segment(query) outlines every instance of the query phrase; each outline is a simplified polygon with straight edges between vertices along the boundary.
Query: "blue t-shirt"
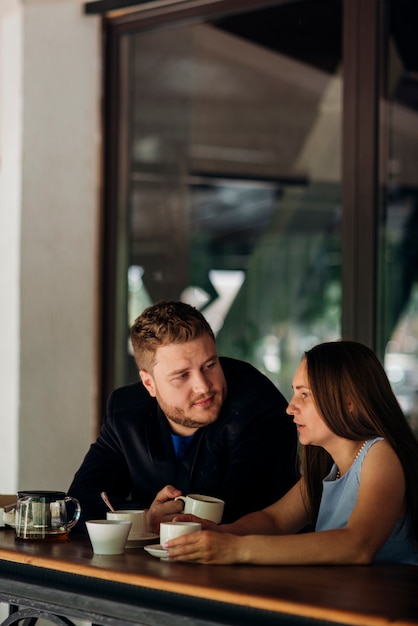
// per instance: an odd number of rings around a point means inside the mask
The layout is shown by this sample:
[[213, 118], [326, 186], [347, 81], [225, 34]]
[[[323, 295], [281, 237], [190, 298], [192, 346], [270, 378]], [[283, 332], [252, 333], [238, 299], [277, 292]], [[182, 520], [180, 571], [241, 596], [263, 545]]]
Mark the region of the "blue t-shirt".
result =
[[189, 436], [181, 436], [171, 433], [171, 436], [173, 443], [177, 459], [179, 462], [183, 458], [184, 454], [191, 442], [194, 436], [193, 434]]
[[[329, 473], [323, 480], [323, 491], [315, 530], [318, 531], [344, 528], [357, 502], [360, 479], [360, 471], [365, 456], [372, 445], [378, 441], [382, 440], [382, 437], [378, 437], [366, 443], [348, 471], [340, 478], [336, 480], [338, 466], [333, 465]], [[409, 521], [398, 520], [390, 537], [374, 557], [373, 561], [397, 562], [418, 565], [418, 549], [414, 548], [412, 535]]]

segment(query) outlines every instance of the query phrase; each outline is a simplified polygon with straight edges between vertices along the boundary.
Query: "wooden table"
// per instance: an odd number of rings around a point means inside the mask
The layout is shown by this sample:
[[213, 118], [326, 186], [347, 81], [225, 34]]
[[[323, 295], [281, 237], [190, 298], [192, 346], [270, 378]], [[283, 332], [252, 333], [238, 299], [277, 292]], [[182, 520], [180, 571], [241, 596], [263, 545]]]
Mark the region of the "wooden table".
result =
[[23, 613], [12, 613], [2, 625], [16, 624], [18, 615], [26, 618], [26, 624], [35, 623], [28, 618], [43, 615], [55, 624], [72, 624], [69, 618], [87, 620], [95, 624], [118, 626], [130, 624], [143, 624], [149, 626], [211, 626], [218, 624], [241, 626], [317, 624], [324, 623], [377, 626], [418, 624], [418, 567], [394, 565], [356, 566], [212, 566], [172, 563], [152, 557], [141, 548], [126, 550], [122, 556], [94, 556], [88, 538], [71, 535], [67, 542], [16, 543], [13, 529], [0, 530], [0, 600], [20, 609], [27, 607]]

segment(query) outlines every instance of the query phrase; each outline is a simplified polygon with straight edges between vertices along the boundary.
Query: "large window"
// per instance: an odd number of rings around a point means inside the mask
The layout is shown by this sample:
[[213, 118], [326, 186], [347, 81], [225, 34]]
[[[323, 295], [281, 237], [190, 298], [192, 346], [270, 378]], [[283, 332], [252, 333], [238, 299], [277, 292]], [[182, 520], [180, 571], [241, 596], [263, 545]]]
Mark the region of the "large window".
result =
[[258, 0], [168, 1], [108, 15], [105, 19], [107, 54], [105, 201], [104, 344], [104, 399], [113, 387], [138, 379], [128, 342], [128, 326], [144, 307], [161, 299], [184, 299], [201, 309], [216, 331], [219, 352], [253, 362], [289, 396], [292, 375], [303, 351], [317, 342], [342, 337], [365, 341], [383, 359], [397, 396], [415, 428], [417, 423], [418, 329], [417, 226], [418, 222], [417, 49], [415, 32], [417, 0], [297, 0], [266, 2]]
[[[125, 347], [128, 326], [147, 304], [168, 298], [186, 300], [201, 309], [216, 332], [219, 352], [251, 361], [289, 395], [292, 375], [304, 349], [320, 341], [341, 336], [341, 236], [341, 104], [342, 82], [341, 34], [341, 3], [334, 0], [315, 2], [295, 2], [195, 20], [158, 25], [126, 35], [122, 45], [124, 72], [119, 120], [125, 180], [118, 204], [125, 234], [117, 280], [128, 284], [116, 351]], [[126, 351], [115, 373], [115, 384], [138, 378], [132, 359]]]

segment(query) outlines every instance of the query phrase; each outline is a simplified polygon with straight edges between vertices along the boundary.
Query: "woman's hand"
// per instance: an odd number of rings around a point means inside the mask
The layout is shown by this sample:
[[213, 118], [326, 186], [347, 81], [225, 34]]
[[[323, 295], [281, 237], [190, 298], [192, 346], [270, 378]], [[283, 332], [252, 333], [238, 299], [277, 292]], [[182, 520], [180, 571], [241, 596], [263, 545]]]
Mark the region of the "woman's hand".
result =
[[[201, 531], [192, 533], [178, 537], [166, 543], [163, 547], [169, 549], [169, 560], [178, 561], [184, 561], [208, 564], [230, 564], [240, 562], [242, 557], [242, 543], [244, 538], [234, 535], [223, 533], [203, 530]], [[195, 518], [195, 521], [200, 518]]]

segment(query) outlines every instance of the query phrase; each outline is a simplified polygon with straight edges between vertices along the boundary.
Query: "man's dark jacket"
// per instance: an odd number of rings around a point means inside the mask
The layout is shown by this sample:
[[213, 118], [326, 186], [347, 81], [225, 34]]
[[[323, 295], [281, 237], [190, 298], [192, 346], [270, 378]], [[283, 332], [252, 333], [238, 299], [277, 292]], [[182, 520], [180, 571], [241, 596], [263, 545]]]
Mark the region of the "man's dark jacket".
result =
[[106, 490], [113, 505], [118, 508], [148, 508], [157, 494], [168, 483], [186, 493], [197, 493], [219, 497], [226, 501], [223, 523], [232, 522], [246, 513], [266, 507], [283, 495], [297, 481], [297, 433], [291, 417], [284, 413], [288, 402], [269, 379], [248, 363], [221, 356], [220, 361], [226, 378], [228, 391], [218, 419], [213, 423], [198, 430], [180, 463], [177, 461], [171, 437], [169, 424], [154, 398], [149, 395], [141, 382], [117, 389], [110, 396], [104, 421], [98, 439], [90, 448], [68, 491], [81, 502], [83, 520], [105, 517], [106, 508], [99, 493]]

